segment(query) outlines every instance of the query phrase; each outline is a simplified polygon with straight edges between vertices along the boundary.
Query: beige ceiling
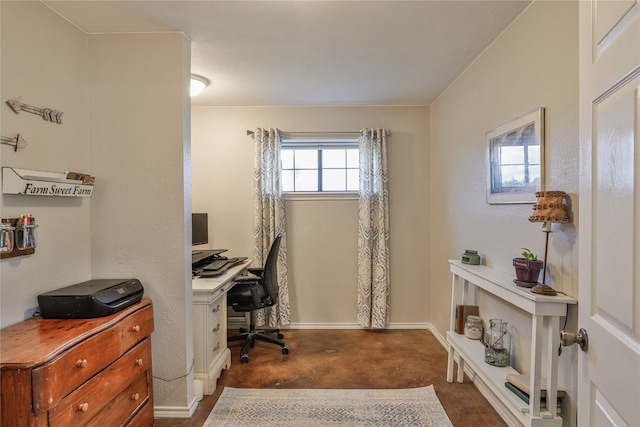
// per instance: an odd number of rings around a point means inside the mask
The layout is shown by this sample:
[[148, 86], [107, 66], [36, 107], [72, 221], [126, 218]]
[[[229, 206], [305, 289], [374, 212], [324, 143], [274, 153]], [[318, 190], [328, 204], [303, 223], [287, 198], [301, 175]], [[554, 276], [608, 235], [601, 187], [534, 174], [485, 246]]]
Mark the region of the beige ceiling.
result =
[[65, 1], [51, 0], [43, 3], [88, 33], [180, 31], [192, 41], [192, 72], [207, 77], [212, 83], [200, 96], [193, 98], [192, 105], [227, 106], [336, 105], [428, 105], [530, 4], [529, 0], [370, 1], [313, 1], [309, 0], [287, 1], [183, 1]]

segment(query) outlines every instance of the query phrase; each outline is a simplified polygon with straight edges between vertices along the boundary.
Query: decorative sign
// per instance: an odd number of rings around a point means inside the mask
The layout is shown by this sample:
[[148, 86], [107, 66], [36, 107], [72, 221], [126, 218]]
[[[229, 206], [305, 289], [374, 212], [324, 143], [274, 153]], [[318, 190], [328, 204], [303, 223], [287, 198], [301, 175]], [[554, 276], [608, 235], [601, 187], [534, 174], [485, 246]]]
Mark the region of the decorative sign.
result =
[[63, 123], [62, 122], [62, 117], [64, 113], [50, 108], [41, 108], [22, 103], [19, 97], [6, 101], [7, 103], [17, 114], [21, 111], [25, 111], [34, 114], [42, 116], [44, 120], [59, 124]]
[[10, 137], [0, 136], [0, 143], [2, 144], [14, 146], [14, 151], [18, 151], [20, 149], [25, 148], [28, 144], [20, 134], [17, 134], [16, 138]]
[[7, 167], [2, 167], [3, 183], [3, 194], [16, 194], [36, 196], [88, 197], [91, 197], [94, 186], [85, 184], [80, 180], [66, 179], [65, 174], [60, 174], [49, 172], [34, 171]]

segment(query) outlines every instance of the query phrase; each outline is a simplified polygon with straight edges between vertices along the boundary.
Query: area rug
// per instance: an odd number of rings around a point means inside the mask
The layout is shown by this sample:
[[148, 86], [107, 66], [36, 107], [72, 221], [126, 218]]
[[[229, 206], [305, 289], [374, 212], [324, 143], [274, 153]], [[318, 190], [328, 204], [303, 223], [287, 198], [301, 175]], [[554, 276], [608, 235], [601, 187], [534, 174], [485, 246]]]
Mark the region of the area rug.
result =
[[453, 427], [436, 395], [433, 385], [425, 387], [406, 389], [363, 390], [333, 389], [249, 389], [226, 387], [206, 421], [202, 427], [297, 426], [325, 426], [374, 427], [406, 426]]

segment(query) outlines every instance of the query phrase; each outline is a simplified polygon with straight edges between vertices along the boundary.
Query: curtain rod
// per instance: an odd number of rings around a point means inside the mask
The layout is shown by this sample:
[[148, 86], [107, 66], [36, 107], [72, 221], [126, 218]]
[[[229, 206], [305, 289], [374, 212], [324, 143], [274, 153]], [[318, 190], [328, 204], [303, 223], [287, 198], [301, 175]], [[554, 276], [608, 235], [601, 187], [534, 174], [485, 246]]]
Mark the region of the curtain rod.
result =
[[[307, 131], [305, 132], [281, 132], [283, 136], [289, 137], [304, 136], [315, 136], [320, 137], [328, 135], [334, 135], [332, 136], [341, 135], [358, 136], [360, 133], [360, 131], [347, 131], [343, 132], [333, 131]], [[248, 129], [246, 132], [248, 136], [254, 135], [254, 131]], [[386, 131], [387, 137], [392, 133], [388, 130]]]

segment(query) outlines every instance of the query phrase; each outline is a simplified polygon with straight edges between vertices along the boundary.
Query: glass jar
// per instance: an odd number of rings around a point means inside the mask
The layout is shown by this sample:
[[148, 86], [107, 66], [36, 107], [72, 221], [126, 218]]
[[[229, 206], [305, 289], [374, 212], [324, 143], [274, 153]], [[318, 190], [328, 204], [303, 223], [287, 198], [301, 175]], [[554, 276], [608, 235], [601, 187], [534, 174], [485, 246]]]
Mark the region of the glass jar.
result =
[[16, 242], [17, 248], [21, 250], [35, 248], [37, 244], [37, 225], [33, 224], [31, 225], [18, 225], [16, 228]]
[[476, 250], [465, 250], [465, 251], [461, 258], [462, 263], [473, 265], [479, 265], [480, 263], [480, 257], [477, 252]]
[[14, 233], [15, 227], [11, 225], [8, 219], [2, 219], [0, 223], [0, 253], [8, 253], [12, 251], [14, 246]]
[[482, 320], [479, 316], [475, 315], [467, 315], [464, 328], [464, 334], [468, 339], [478, 340], [482, 338], [483, 330]]
[[511, 337], [508, 328], [508, 323], [499, 319], [489, 319], [489, 328], [486, 330], [484, 339], [485, 343], [485, 362], [493, 366], [502, 367], [510, 366], [510, 345]]

